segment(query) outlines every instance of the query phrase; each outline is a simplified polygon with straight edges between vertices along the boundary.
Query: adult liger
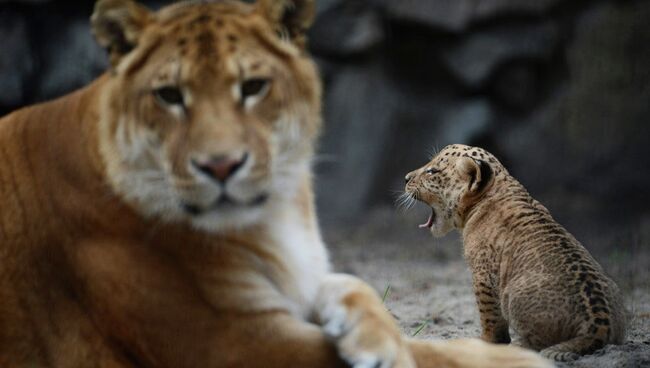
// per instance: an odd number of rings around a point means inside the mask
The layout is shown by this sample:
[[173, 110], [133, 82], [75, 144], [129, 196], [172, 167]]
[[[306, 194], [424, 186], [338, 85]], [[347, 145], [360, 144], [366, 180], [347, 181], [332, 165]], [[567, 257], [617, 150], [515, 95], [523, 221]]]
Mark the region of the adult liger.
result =
[[349, 364], [356, 367], [539, 366], [546, 364], [531, 352], [467, 340], [436, 344], [405, 340], [373, 291], [360, 280], [331, 272], [314, 213], [310, 166], [315, 139], [320, 127], [320, 85], [315, 67], [305, 51], [305, 31], [313, 17], [313, 2], [262, 0], [256, 4], [227, 1], [178, 3], [154, 13], [129, 0], [102, 0], [97, 3], [91, 25], [98, 42], [109, 50], [111, 69], [87, 87], [55, 101], [22, 109], [0, 120], [0, 367], [335, 367]]

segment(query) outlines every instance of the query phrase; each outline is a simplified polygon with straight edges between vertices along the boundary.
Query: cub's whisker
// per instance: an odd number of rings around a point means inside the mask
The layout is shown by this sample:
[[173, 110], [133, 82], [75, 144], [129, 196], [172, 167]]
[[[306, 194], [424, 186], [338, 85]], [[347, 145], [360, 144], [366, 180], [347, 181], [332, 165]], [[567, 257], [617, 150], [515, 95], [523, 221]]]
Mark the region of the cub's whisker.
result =
[[407, 192], [403, 192], [397, 197], [396, 202], [396, 206], [397, 206], [399, 210], [404, 212], [407, 211], [413, 207], [417, 201], [413, 194]]

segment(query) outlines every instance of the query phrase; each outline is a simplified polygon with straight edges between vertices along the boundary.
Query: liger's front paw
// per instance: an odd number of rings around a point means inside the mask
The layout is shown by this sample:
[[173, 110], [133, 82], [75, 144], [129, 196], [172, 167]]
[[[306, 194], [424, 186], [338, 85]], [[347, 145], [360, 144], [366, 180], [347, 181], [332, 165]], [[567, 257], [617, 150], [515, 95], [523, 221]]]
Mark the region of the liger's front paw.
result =
[[416, 367], [411, 354], [392, 317], [385, 309], [381, 301], [373, 290], [363, 282], [351, 276], [343, 275], [331, 275], [321, 288], [319, 296], [319, 318], [324, 332], [337, 346], [340, 356], [355, 368], [403, 368]]

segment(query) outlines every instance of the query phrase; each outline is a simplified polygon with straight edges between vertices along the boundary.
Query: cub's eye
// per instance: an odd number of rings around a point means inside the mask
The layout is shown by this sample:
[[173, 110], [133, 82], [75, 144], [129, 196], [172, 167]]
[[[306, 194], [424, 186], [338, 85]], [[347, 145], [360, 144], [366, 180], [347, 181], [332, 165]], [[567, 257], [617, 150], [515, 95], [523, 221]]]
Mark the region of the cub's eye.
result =
[[269, 84], [269, 80], [260, 78], [249, 79], [244, 81], [241, 85], [241, 95], [242, 101], [246, 101], [246, 98], [256, 96], [261, 94], [267, 91]]
[[172, 105], [184, 105], [184, 100], [183, 95], [179, 88], [170, 86], [166, 86], [154, 90], [153, 93], [156, 98], [161, 102], [165, 104]]
[[432, 168], [425, 171], [428, 174], [434, 174], [439, 172], [441, 170], [439, 170]]

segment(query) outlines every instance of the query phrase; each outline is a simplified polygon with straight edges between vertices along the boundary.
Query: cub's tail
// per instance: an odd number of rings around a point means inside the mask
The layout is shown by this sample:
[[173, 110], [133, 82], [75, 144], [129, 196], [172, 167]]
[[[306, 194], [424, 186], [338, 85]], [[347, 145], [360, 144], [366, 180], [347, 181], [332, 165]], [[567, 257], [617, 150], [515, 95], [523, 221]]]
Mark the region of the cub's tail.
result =
[[557, 361], [564, 362], [572, 361], [577, 359], [582, 355], [591, 353], [603, 347], [605, 343], [604, 337], [597, 335], [588, 335], [586, 336], [579, 336], [541, 350], [540, 354], [546, 358]]

